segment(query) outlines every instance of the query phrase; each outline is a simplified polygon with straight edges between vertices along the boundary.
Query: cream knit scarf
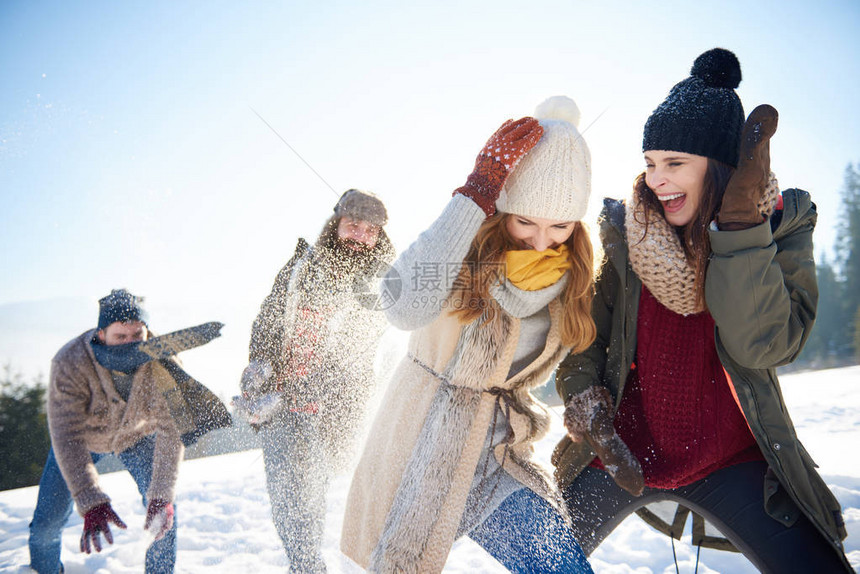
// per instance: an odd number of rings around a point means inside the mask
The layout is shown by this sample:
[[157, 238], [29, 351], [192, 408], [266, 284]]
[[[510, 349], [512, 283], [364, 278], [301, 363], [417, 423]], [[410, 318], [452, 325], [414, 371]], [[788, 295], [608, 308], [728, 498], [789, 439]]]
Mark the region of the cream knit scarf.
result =
[[[635, 193], [627, 201], [625, 217], [626, 236], [629, 253], [629, 259], [633, 269], [642, 282], [660, 303], [675, 313], [686, 315], [702, 312], [704, 308], [697, 300], [695, 289], [695, 272], [686, 259], [683, 248], [673, 227], [658, 213], [652, 212], [647, 216]], [[759, 205], [762, 215], [768, 217], [772, 214], [779, 195], [778, 181], [771, 171], [768, 184]]]

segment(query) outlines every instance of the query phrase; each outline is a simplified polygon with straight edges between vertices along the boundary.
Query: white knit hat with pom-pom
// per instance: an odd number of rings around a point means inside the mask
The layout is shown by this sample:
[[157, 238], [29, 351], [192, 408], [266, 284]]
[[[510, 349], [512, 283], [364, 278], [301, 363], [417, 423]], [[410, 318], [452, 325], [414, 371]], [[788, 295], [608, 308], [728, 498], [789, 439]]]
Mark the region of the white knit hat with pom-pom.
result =
[[545, 131], [535, 147], [526, 154], [508, 177], [496, 203], [498, 211], [517, 215], [562, 221], [580, 221], [585, 215], [591, 190], [591, 161], [589, 148], [577, 129], [580, 117], [579, 109], [573, 100], [565, 96], [555, 96], [546, 100], [537, 107], [534, 115]]

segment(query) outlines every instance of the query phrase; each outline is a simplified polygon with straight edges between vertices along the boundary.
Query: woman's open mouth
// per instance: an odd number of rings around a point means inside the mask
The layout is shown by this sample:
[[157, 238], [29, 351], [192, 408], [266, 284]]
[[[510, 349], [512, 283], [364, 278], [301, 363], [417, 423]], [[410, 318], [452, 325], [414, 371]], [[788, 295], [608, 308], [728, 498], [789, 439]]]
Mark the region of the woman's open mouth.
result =
[[686, 200], [686, 194], [682, 193], [675, 193], [677, 194], [661, 195], [656, 196], [663, 205], [665, 212], [672, 213], [676, 212], [683, 208]]

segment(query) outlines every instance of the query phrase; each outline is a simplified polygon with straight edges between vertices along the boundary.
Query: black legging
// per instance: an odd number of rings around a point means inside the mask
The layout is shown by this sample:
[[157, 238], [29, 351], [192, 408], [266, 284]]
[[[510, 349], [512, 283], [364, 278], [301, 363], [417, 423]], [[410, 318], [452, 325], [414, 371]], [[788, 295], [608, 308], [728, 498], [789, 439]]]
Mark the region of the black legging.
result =
[[787, 573], [815, 573], [847, 571], [837, 552], [802, 513], [793, 526], [787, 527], [767, 514], [764, 509], [764, 478], [767, 466], [763, 461], [757, 461], [735, 465], [719, 470], [701, 480], [677, 489], [646, 488], [640, 497], [635, 497], [619, 487], [605, 471], [590, 467], [585, 469], [563, 493], [571, 513], [575, 536], [588, 556], [629, 515], [647, 504], [665, 500], [675, 501], [699, 514], [716, 527], [762, 572]]

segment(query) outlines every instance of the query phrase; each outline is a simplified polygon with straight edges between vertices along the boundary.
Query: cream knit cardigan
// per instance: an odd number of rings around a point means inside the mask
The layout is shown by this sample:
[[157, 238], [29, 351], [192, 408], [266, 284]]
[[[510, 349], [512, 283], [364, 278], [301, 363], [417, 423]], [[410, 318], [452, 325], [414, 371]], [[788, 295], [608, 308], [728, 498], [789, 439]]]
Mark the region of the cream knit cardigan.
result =
[[[508, 443], [494, 447], [495, 458], [512, 477], [552, 503], [565, 516], [559, 494], [548, 472], [531, 460], [534, 442], [546, 435], [550, 418], [543, 405], [532, 397], [529, 390], [544, 383], [569, 349], [560, 344], [561, 303], [556, 298], [549, 304], [550, 328], [541, 354], [511, 378], [507, 378], [518, 342], [520, 320], [507, 314], [493, 301], [495, 316], [486, 324], [483, 317], [465, 326], [445, 311], [429, 324], [412, 331], [407, 353], [394, 374], [371, 429], [348, 494], [341, 541], [343, 553], [372, 572], [441, 572], [457, 532], [496, 404], [506, 410], [511, 427]], [[469, 222], [469, 204], [458, 205], [457, 197], [439, 220], [446, 222], [472, 236], [480, 223]], [[423, 242], [431, 246], [442, 234], [432, 228]], [[456, 254], [461, 261], [466, 252]]]

